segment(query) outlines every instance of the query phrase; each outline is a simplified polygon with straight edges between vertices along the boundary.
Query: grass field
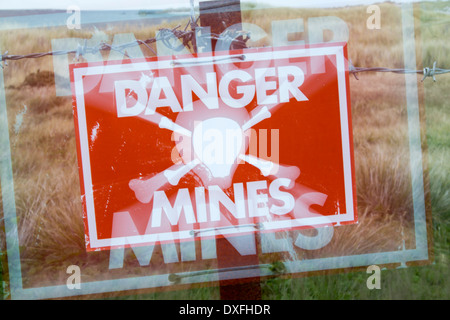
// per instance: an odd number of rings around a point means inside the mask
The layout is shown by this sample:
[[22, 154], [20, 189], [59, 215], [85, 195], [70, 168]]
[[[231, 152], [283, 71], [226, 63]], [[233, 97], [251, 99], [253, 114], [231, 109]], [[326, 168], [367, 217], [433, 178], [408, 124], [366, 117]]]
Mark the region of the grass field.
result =
[[[83, 282], [145, 274], [150, 270], [131, 264], [129, 269], [108, 271], [109, 256], [107, 252], [86, 253], [85, 248], [71, 97], [56, 97], [53, 76], [53, 62], [51, 57], [12, 61], [4, 68], [5, 86], [19, 232], [20, 248], [24, 287], [35, 287], [64, 284], [67, 278], [66, 266], [73, 264], [81, 266]], [[333, 241], [323, 249], [312, 251], [297, 250], [296, 254], [302, 259], [307, 259], [359, 253], [380, 252], [414, 247], [414, 228], [409, 160], [407, 114], [405, 96], [405, 76], [388, 73], [358, 74], [359, 80], [351, 77], [350, 81], [355, 153], [359, 224], [336, 227]], [[450, 238], [450, 163], [450, 104], [449, 100], [450, 75], [441, 75], [436, 83], [429, 79], [418, 83], [423, 108], [421, 116], [426, 142], [423, 149], [427, 160], [428, 183], [426, 191], [431, 202], [432, 216], [431, 237], [434, 247], [434, 262], [430, 265], [383, 269], [381, 290], [368, 290], [366, 286], [367, 275], [364, 269], [346, 270], [342, 273], [323, 273], [293, 278], [274, 278], [261, 281], [263, 299], [450, 299], [450, 293]], [[270, 34], [271, 20], [291, 19], [324, 16], [338, 16], [347, 23], [350, 33], [348, 45], [349, 57], [355, 66], [403, 68], [403, 50], [401, 16], [401, 7], [384, 3], [381, 7], [381, 30], [366, 29], [366, 6], [337, 9], [263, 9], [243, 10], [243, 21], [256, 24]], [[450, 6], [444, 2], [415, 5], [417, 68], [430, 67], [435, 60], [440, 68], [450, 68]], [[50, 28], [43, 30], [20, 30], [0, 33], [0, 48], [14, 54], [51, 51], [51, 38], [90, 38], [94, 29], [70, 30], [63, 28]], [[141, 295], [125, 296], [130, 299], [217, 299], [221, 296], [215, 286]], [[157, 28], [178, 25], [173, 23], [158, 26], [114, 25], [99, 29], [111, 38], [116, 33], [132, 32], [138, 40], [154, 36]], [[285, 256], [261, 257], [261, 261], [290, 258]], [[152, 52], [141, 45], [144, 54], [151, 56]], [[4, 245], [4, 234], [0, 237]], [[270, 44], [270, 36], [265, 41]]]

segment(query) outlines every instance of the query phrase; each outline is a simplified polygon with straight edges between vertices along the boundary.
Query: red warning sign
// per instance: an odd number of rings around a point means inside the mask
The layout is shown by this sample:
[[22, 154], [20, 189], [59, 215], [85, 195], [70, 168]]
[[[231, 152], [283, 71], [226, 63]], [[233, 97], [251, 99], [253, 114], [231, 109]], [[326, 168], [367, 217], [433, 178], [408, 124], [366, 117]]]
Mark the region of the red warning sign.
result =
[[102, 63], [77, 64], [71, 66], [75, 123], [87, 246], [88, 250], [106, 249], [118, 246], [140, 245], [171, 241], [191, 241], [199, 238], [229, 236], [252, 232], [269, 232], [335, 224], [353, 223], [357, 220], [347, 59], [345, 43], [324, 46], [248, 49], [226, 53], [176, 57], [163, 57]]

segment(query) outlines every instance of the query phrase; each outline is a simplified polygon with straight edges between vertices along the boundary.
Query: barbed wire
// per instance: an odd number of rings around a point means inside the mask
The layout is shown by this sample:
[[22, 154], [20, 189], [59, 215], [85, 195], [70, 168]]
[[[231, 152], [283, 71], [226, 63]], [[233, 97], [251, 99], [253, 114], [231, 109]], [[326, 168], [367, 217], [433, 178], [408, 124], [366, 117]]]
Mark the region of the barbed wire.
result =
[[435, 60], [432, 68], [426, 67], [421, 70], [401, 69], [394, 69], [379, 67], [354, 67], [349, 61], [349, 72], [353, 74], [358, 80], [357, 73], [366, 72], [387, 72], [403, 74], [414, 74], [414, 73], [423, 75], [422, 82], [428, 77], [432, 77], [433, 81], [436, 82], [436, 76], [441, 74], [450, 73], [450, 70], [448, 69], [437, 68], [436, 66], [437, 62]]
[[[116, 51], [121, 53], [126, 57], [131, 58], [125, 50], [135, 46], [143, 45], [148, 49], [156, 56], [156, 52], [150, 45], [160, 40], [167, 48], [177, 52], [187, 48], [197, 53], [196, 30], [200, 27], [198, 24], [199, 17], [195, 18], [193, 9], [191, 11], [191, 17], [183, 30], [180, 29], [181, 25], [178, 25], [172, 29], [166, 28], [159, 29], [159, 33], [154, 37], [143, 40], [138, 39], [130, 42], [117, 45], [113, 45], [103, 42], [91, 47], [87, 46], [86, 38], [83, 45], [78, 44], [77, 49], [67, 50], [61, 50], [27, 54], [23, 55], [10, 55], [7, 50], [3, 55], [0, 55], [0, 67], [8, 66], [7, 60], [15, 61], [23, 59], [36, 58], [59, 55], [75, 54], [74, 60], [79, 61], [79, 59], [87, 54], [95, 54], [101, 51]], [[433, 62], [433, 68], [426, 67], [421, 70], [404, 69], [398, 68], [395, 69], [383, 67], [355, 67], [349, 60], [349, 72], [358, 80], [357, 74], [365, 72], [386, 72], [402, 74], [423, 74], [422, 82], [429, 76], [436, 82], [436, 75], [450, 73], [450, 69], [436, 68], [437, 61]], [[231, 49], [238, 49], [247, 48], [246, 44], [250, 37], [250, 33], [243, 31], [231, 29], [227, 29], [224, 33], [220, 34], [211, 33], [200, 36], [205, 39], [209, 39], [227, 41]], [[175, 38], [181, 41], [174, 41]]]
[[[51, 55], [59, 55], [76, 54], [75, 59], [77, 60], [88, 53], [94, 54], [101, 51], [110, 50], [117, 51], [128, 57], [130, 56], [124, 51], [128, 48], [138, 45], [143, 45], [149, 49], [154, 55], [157, 55], [156, 51], [149, 45], [158, 41], [162, 41], [168, 48], [178, 52], [179, 51], [186, 47], [195, 51], [195, 44], [192, 49], [190, 44], [195, 43], [195, 30], [199, 27], [198, 23], [199, 18], [191, 17], [184, 30], [180, 30], [181, 24], [171, 29], [167, 28], [160, 28], [157, 36], [143, 40], [138, 39], [130, 42], [117, 45], [111, 45], [105, 42], [101, 42], [94, 46], [88, 47], [86, 39], [83, 45], [78, 44], [77, 49], [67, 50], [62, 50], [28, 54], [22, 55], [10, 55], [7, 50], [3, 55], [0, 55], [0, 62], [6, 66], [8, 60], [18, 60], [32, 58], [39, 58]], [[237, 47], [243, 47], [248, 39], [243, 40], [242, 34], [232, 35], [233, 31], [227, 30], [226, 34], [220, 35], [211, 33], [202, 37], [217, 40], [226, 38], [230, 43]], [[181, 40], [181, 44], [176, 45], [174, 42], [174, 37], [179, 40]], [[187, 26], [191, 26], [191, 30], [187, 30]]]

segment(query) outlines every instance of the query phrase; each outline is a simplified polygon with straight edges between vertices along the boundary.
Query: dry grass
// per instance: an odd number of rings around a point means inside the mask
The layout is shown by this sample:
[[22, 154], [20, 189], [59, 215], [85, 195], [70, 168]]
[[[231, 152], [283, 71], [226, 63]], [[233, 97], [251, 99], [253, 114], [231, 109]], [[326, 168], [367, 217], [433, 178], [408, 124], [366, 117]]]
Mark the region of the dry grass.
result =
[[[49, 75], [53, 67], [51, 57], [11, 62], [4, 70], [14, 176], [17, 211], [24, 283], [24, 287], [66, 283], [65, 269], [70, 263], [82, 266], [83, 281], [97, 280], [103, 278], [120, 277], [151, 272], [148, 268], [132, 268], [113, 272], [108, 270], [108, 254], [95, 252], [87, 254], [84, 248], [84, 232], [82, 219], [76, 151], [70, 98], [57, 97]], [[297, 251], [299, 257], [308, 258], [349, 254], [398, 250], [404, 241], [407, 247], [413, 246], [413, 233], [410, 177], [404, 84], [404, 77], [390, 74], [360, 75], [360, 80], [351, 79], [351, 88], [359, 220], [357, 225], [336, 227], [332, 244], [314, 252]], [[382, 6], [384, 31], [368, 31], [365, 27], [365, 8], [322, 10], [288, 10], [282, 9], [243, 11], [243, 21], [257, 24], [270, 34], [270, 21], [274, 19], [293, 19], [332, 15], [340, 17], [347, 22], [350, 30], [349, 55], [355, 66], [374, 66], [403, 67], [403, 51], [400, 8], [386, 3]], [[72, 37], [91, 38], [90, 30], [72, 31], [62, 28], [54, 28], [44, 30], [24, 30], [1, 34], [0, 47], [12, 53], [27, 53], [51, 50], [50, 39]], [[117, 26], [103, 31], [110, 36], [116, 33], [133, 32], [137, 38], [143, 39], [154, 36], [157, 27], [146, 27], [133, 25]], [[430, 61], [430, 52], [443, 52], [439, 43], [428, 46], [425, 52], [425, 61]], [[14, 130], [17, 117], [23, 110], [27, 106], [21, 126]], [[145, 50], [144, 54], [151, 55], [150, 51]]]

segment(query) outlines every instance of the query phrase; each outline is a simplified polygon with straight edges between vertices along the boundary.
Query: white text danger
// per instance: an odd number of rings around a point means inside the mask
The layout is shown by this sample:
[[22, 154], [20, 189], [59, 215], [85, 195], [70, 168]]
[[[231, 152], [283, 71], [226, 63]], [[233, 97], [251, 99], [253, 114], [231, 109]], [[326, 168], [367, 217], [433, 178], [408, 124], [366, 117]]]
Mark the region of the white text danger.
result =
[[[180, 96], [176, 96], [173, 83], [165, 76], [151, 78], [146, 82], [135, 80], [123, 80], [115, 82], [115, 97], [118, 117], [136, 116], [141, 114], [148, 115], [155, 114], [156, 108], [168, 107], [174, 112], [180, 112], [193, 111], [193, 93], [209, 109], [219, 109], [219, 99], [226, 105], [233, 108], [244, 108], [256, 98], [257, 105], [270, 105], [288, 102], [292, 97], [299, 101], [309, 100], [300, 89], [305, 77], [302, 69], [293, 65], [274, 68], [255, 68], [253, 75], [243, 70], [232, 70], [224, 74], [219, 80], [215, 72], [206, 73], [206, 80], [204, 85], [200, 84], [191, 74], [184, 74], [180, 76], [181, 92]], [[149, 94], [146, 86], [150, 87]]]

